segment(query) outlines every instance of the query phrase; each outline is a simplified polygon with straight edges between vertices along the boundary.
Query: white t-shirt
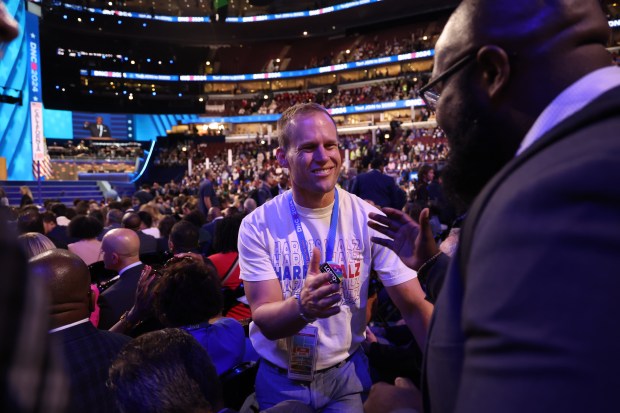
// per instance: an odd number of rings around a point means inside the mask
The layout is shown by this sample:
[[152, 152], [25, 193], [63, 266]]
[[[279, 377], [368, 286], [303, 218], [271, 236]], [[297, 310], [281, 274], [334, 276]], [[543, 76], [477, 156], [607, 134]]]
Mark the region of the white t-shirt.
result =
[[[393, 251], [369, 241], [372, 236], [384, 236], [367, 226], [369, 212], [380, 212], [376, 208], [354, 195], [339, 188], [339, 215], [333, 261], [341, 266], [343, 277], [341, 291], [340, 313], [326, 319], [319, 319], [311, 324], [318, 327], [319, 339], [317, 369], [327, 368], [345, 359], [357, 349], [363, 340], [366, 323], [365, 312], [370, 270], [374, 269], [385, 286], [397, 285], [416, 277], [416, 273], [404, 265]], [[303, 284], [304, 264], [297, 235], [294, 228], [288, 202], [290, 190], [269, 201], [244, 218], [239, 233], [238, 247], [239, 251], [240, 279], [247, 281], [259, 281], [279, 279], [284, 299], [291, 297]], [[308, 209], [295, 204], [299, 215], [310, 255], [315, 244], [322, 252], [321, 262], [325, 261], [325, 246], [331, 218], [332, 205], [318, 209]], [[287, 368], [288, 358], [284, 340], [273, 341], [265, 338], [254, 322], [250, 324], [250, 339], [260, 356], [283, 368]]]

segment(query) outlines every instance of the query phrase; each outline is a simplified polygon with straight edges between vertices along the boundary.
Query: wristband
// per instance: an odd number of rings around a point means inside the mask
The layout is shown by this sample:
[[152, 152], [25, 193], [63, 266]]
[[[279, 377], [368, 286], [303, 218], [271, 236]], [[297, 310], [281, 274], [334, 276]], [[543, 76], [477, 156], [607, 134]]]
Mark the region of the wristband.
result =
[[311, 323], [317, 320], [316, 318], [312, 318], [305, 315], [301, 303], [300, 295], [300, 291], [298, 291], [294, 293], [294, 297], [296, 300], [298, 305], [298, 309], [299, 315], [305, 322], [310, 323]]
[[441, 250], [434, 255], [422, 264], [417, 271], [418, 275], [419, 277], [421, 272], [422, 274], [424, 270], [431, 267], [442, 253]]

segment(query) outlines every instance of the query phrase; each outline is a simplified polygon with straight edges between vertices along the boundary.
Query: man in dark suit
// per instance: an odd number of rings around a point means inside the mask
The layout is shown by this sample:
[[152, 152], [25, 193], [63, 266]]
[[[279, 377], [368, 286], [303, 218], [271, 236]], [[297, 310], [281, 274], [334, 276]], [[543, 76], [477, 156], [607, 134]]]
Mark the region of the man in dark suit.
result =
[[[437, 120], [449, 139], [452, 153], [444, 176], [446, 185], [467, 201], [483, 188], [472, 205], [464, 225], [460, 245], [438, 296], [429, 334], [422, 391], [426, 413], [463, 412], [609, 412], [616, 411], [620, 364], [618, 319], [620, 315], [620, 279], [617, 275], [620, 264], [620, 233], [619, 187], [608, 184], [620, 179], [620, 68], [613, 66], [605, 46], [610, 30], [597, 0], [520, 1], [496, 0], [464, 0], [450, 19], [436, 45], [435, 65], [431, 83], [421, 91], [429, 107], [437, 111]], [[378, 407], [377, 399], [389, 401], [380, 411], [389, 411], [414, 395], [406, 390], [382, 385], [371, 392], [369, 407]], [[386, 222], [395, 236], [392, 246], [401, 251], [401, 258], [409, 256], [394, 222]], [[433, 266], [434, 257], [425, 266]]]
[[380, 158], [374, 158], [370, 164], [371, 170], [357, 176], [351, 185], [350, 192], [366, 200], [371, 200], [377, 207], [388, 207], [401, 210], [406, 202], [406, 195], [404, 191], [400, 189], [393, 178], [383, 173], [383, 160]]
[[129, 341], [129, 337], [95, 328], [89, 320], [90, 313], [94, 307], [94, 298], [90, 289], [90, 277], [87, 266], [78, 256], [66, 250], [55, 249], [36, 256], [30, 262], [29, 267], [34, 275], [46, 279], [51, 298], [50, 315], [51, 315], [50, 334], [57, 337], [63, 344], [66, 368], [70, 381], [70, 399], [68, 412], [117, 412], [106, 384], [109, 368], [122, 346]]
[[46, 212], [42, 214], [43, 225], [45, 234], [54, 244], [58, 248], [67, 249], [69, 243], [76, 242], [68, 235], [67, 226], [63, 226], [57, 225], [57, 220], [56, 215], [52, 212]]
[[118, 321], [123, 313], [131, 308], [134, 302], [137, 284], [144, 266], [139, 259], [140, 241], [136, 232], [128, 229], [120, 228], [109, 231], [103, 239], [102, 244], [103, 261], [106, 269], [118, 271], [118, 275], [115, 282], [100, 295], [98, 302], [100, 309], [99, 329], [109, 329]]
[[107, 125], [103, 124], [103, 120], [101, 116], [96, 118], [96, 123], [94, 124], [87, 122], [83, 124], [84, 129], [89, 129], [91, 137], [111, 137], [110, 129]]
[[158, 250], [157, 239], [154, 237], [139, 230], [145, 228], [139, 215], [134, 212], [127, 212], [122, 219], [122, 227], [134, 231], [139, 239], [139, 255], [156, 253]]

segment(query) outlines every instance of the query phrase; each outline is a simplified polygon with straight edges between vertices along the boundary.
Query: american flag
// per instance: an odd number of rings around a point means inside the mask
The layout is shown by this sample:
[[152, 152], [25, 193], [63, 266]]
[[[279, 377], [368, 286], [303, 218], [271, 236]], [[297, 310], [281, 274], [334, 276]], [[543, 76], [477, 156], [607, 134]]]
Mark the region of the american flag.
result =
[[53, 178], [53, 169], [51, 163], [51, 159], [49, 155], [47, 146], [45, 138], [43, 139], [44, 145], [44, 152], [45, 154], [43, 159], [39, 162], [33, 162], [33, 173], [35, 180], [39, 180], [39, 168], [37, 164], [40, 163], [40, 170], [41, 178], [48, 180]]

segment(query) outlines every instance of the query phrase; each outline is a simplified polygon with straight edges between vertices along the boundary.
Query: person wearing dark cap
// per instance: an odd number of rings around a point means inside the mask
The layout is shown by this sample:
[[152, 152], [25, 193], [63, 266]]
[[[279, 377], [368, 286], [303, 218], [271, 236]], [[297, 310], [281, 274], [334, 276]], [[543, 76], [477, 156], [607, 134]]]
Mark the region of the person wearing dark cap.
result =
[[[435, 64], [430, 82], [419, 91], [449, 139], [451, 153], [442, 174], [445, 186], [466, 203], [473, 201], [462, 229], [459, 246], [436, 301], [425, 354], [422, 394], [425, 413], [610, 412], [617, 410], [620, 381], [620, 329], [616, 328], [620, 312], [618, 269], [620, 265], [620, 207], [620, 186], [609, 184], [620, 180], [620, 73], [606, 48], [610, 28], [598, 0], [509, 1], [505, 0], [463, 0], [450, 18], [436, 45]], [[382, 384], [371, 391], [366, 412], [384, 412], [410, 405], [416, 394]], [[401, 250], [400, 258], [407, 261], [412, 246], [401, 242], [397, 221], [380, 220], [395, 239], [391, 246]], [[420, 278], [438, 262], [440, 256], [431, 255], [418, 270]]]
[[110, 231], [104, 236], [101, 249], [104, 263], [106, 269], [117, 271], [119, 275], [110, 280], [111, 284], [100, 296], [98, 302], [101, 310], [100, 315], [99, 328], [108, 329], [114, 325], [124, 313], [132, 307], [139, 278], [144, 266], [140, 260], [139, 255], [140, 241], [136, 232], [125, 228], [119, 228]]
[[94, 307], [94, 300], [90, 287], [90, 277], [88, 269], [81, 258], [67, 250], [54, 249], [38, 255], [30, 260], [29, 267], [34, 276], [40, 277], [46, 280], [51, 299], [50, 312], [51, 317], [50, 334], [62, 340], [67, 370], [70, 381], [70, 395], [68, 412], [116, 412], [111, 395], [105, 384], [109, 367], [123, 345], [129, 341], [129, 337], [95, 328], [89, 320], [90, 313]]
[[122, 227], [134, 231], [137, 235], [139, 239], [140, 254], [146, 254], [153, 253], [157, 252], [157, 242], [156, 238], [141, 231], [143, 224], [141, 219], [138, 213], [132, 212], [127, 212], [122, 219]]

